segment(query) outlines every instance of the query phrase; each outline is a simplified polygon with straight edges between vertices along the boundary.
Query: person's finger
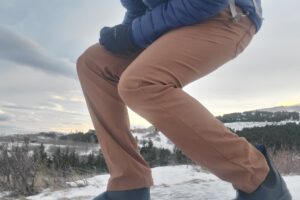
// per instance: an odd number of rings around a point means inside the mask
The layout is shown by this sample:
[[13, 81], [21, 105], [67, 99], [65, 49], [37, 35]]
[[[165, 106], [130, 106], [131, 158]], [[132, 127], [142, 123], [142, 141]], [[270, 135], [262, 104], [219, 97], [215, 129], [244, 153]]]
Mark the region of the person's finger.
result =
[[103, 34], [109, 33], [109, 32], [111, 28], [109, 27], [105, 27], [107, 26], [103, 27], [100, 31], [100, 35], [105, 35]]
[[101, 38], [100, 36], [99, 40], [100, 44], [104, 45], [105, 43], [105, 41], [102, 36]]
[[108, 33], [103, 33], [105, 34], [101, 34], [100, 37], [99, 41], [102, 43], [111, 43], [113, 41], [113, 37], [112, 34]]

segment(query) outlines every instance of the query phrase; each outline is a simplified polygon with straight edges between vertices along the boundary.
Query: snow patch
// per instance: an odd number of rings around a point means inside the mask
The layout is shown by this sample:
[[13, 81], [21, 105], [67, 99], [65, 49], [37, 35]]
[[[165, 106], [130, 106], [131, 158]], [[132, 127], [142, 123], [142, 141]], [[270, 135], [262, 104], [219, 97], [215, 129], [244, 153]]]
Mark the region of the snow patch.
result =
[[234, 130], [235, 131], [240, 131], [245, 128], [262, 127], [264, 127], [268, 125], [284, 125], [288, 123], [292, 123], [299, 124], [300, 122], [300, 121], [290, 120], [284, 120], [286, 121], [274, 122], [238, 122], [224, 123], [225, 126]]
[[[174, 166], [158, 167], [152, 168], [152, 174], [154, 181], [154, 186], [151, 187], [151, 200], [168, 200], [172, 199], [181, 200], [229, 200], [234, 198], [236, 193], [231, 184], [220, 179], [214, 175], [202, 169], [199, 166], [184, 165]], [[77, 184], [69, 183], [70, 188], [59, 191], [44, 190], [41, 194], [35, 196], [27, 197], [28, 200], [55, 200], [62, 199], [66, 200], [70, 199], [85, 200], [90, 200], [94, 197], [105, 191], [109, 175], [105, 174], [106, 175], [100, 175], [87, 179], [87, 186], [83, 187], [76, 187]], [[294, 199], [300, 199], [300, 176], [284, 176], [283, 178], [285, 179]]]

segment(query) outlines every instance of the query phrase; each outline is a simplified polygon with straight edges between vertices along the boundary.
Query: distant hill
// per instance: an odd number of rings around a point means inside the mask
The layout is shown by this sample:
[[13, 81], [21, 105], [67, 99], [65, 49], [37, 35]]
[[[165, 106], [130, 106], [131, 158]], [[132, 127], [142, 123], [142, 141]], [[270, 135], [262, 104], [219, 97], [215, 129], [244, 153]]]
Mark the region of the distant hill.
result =
[[[231, 113], [220, 116], [216, 117], [226, 125], [229, 128], [235, 131], [241, 131], [246, 128], [263, 127], [270, 125], [284, 125], [291, 122], [293, 123], [300, 124], [300, 103], [299, 105], [289, 106], [284, 106], [268, 108], [258, 109], [250, 111], [246, 111], [241, 113]], [[35, 146], [41, 143], [45, 144], [46, 148], [50, 149], [56, 146], [64, 146], [68, 145], [82, 147], [87, 147], [86, 143], [90, 143], [94, 149], [98, 149], [97, 138], [95, 134], [95, 130], [90, 130], [86, 133], [80, 132], [72, 133], [44, 132], [29, 134], [25, 132], [18, 134], [10, 134], [2, 137], [0, 133], [0, 143], [15, 142], [21, 141], [25, 139]], [[151, 139], [154, 145], [154, 146], [164, 148], [171, 150], [173, 149], [173, 143], [161, 132], [153, 126], [148, 127], [132, 127], [131, 130], [133, 136], [141, 147], [145, 140]]]
[[261, 111], [276, 112], [280, 111], [295, 112], [300, 112], [300, 104], [295, 104], [297, 105], [289, 106], [280, 106], [268, 108], [264, 108], [255, 110], [253, 111]]
[[290, 121], [299, 121], [300, 119], [300, 113], [298, 112], [279, 111], [275, 112], [265, 111], [255, 110], [257, 111], [248, 111], [240, 113], [240, 112], [235, 113], [225, 114], [221, 116], [217, 116], [217, 120], [218, 119], [224, 123], [241, 122], [271, 122]]
[[300, 104], [295, 104], [297, 105], [289, 106], [282, 106], [266, 108], [257, 109], [243, 112], [237, 112], [221, 115], [223, 116], [216, 116], [218, 119], [224, 123], [241, 122], [270, 122], [291, 121], [300, 121]]

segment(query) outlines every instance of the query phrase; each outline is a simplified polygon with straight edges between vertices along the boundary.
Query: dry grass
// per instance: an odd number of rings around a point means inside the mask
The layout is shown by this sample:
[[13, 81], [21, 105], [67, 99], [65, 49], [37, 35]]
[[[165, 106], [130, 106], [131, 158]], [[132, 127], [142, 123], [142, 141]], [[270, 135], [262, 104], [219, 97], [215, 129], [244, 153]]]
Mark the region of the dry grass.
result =
[[300, 175], [300, 153], [299, 149], [298, 152], [295, 148], [291, 149], [285, 147], [280, 150], [276, 151], [273, 149], [268, 149], [268, 151], [270, 154], [276, 166], [280, 172], [281, 173], [284, 175], [290, 174], [291, 175]]

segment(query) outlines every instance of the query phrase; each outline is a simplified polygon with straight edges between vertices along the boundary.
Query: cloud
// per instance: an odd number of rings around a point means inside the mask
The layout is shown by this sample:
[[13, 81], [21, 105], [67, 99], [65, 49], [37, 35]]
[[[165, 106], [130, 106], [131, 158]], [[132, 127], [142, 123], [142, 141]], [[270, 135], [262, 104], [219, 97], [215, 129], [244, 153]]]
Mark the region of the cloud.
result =
[[26, 106], [22, 105], [8, 104], [6, 105], [2, 105], [3, 108], [13, 109], [22, 110], [43, 110], [37, 107]]
[[8, 115], [4, 114], [0, 114], [0, 122], [3, 121], [9, 121], [10, 119], [10, 117]]
[[0, 122], [9, 121], [10, 121], [11, 117], [11, 116], [1, 110], [0, 111]]
[[[78, 80], [75, 75], [75, 61], [86, 48], [96, 42], [99, 36], [99, 29], [104, 26], [115, 25], [121, 21], [125, 11], [119, 1], [107, 1], [91, 0], [87, 2], [79, 0], [57, 0], [47, 1], [25, 0], [1, 0], [0, 13], [0, 107], [5, 102], [15, 103], [2, 108], [5, 113], [1, 113], [0, 132], [10, 132], [7, 130], [21, 130], [33, 129], [38, 130], [83, 128], [87, 129], [92, 127], [91, 122]], [[243, 54], [220, 69], [185, 88], [194, 97], [204, 104], [213, 113], [217, 115], [232, 112], [274, 106], [281, 102], [299, 101], [299, 65], [298, 52], [300, 28], [299, 29], [300, 16], [297, 9], [300, 5], [300, 1], [291, 0], [287, 7], [285, 1], [264, 0], [263, 5], [265, 21], [260, 31]], [[129, 109], [133, 124], [144, 124], [141, 118]], [[81, 123], [85, 125], [72, 126], [68, 123]], [[76, 92], [68, 92], [72, 89]], [[7, 124], [7, 128], [2, 126]], [[9, 127], [14, 125], [19, 127]]]
[[79, 112], [67, 110], [61, 105], [56, 103], [49, 102], [48, 105], [49, 106], [31, 106], [19, 105], [11, 103], [7, 104], [3, 104], [2, 107], [8, 109], [19, 110], [36, 111], [54, 112], [58, 112], [62, 114], [75, 115], [86, 116], [87, 114]]
[[55, 75], [61, 75], [70, 78], [77, 78], [76, 74], [75, 65], [67, 60], [60, 58], [58, 58], [53, 55], [34, 41], [18, 33], [3, 27], [0, 27], [0, 59], [24, 66], [32, 67], [32, 68], [41, 70], [48, 73]]
[[85, 103], [85, 101], [84, 97], [80, 96], [66, 96], [56, 95], [52, 95], [51, 98], [57, 100], [63, 101], [76, 102]]

